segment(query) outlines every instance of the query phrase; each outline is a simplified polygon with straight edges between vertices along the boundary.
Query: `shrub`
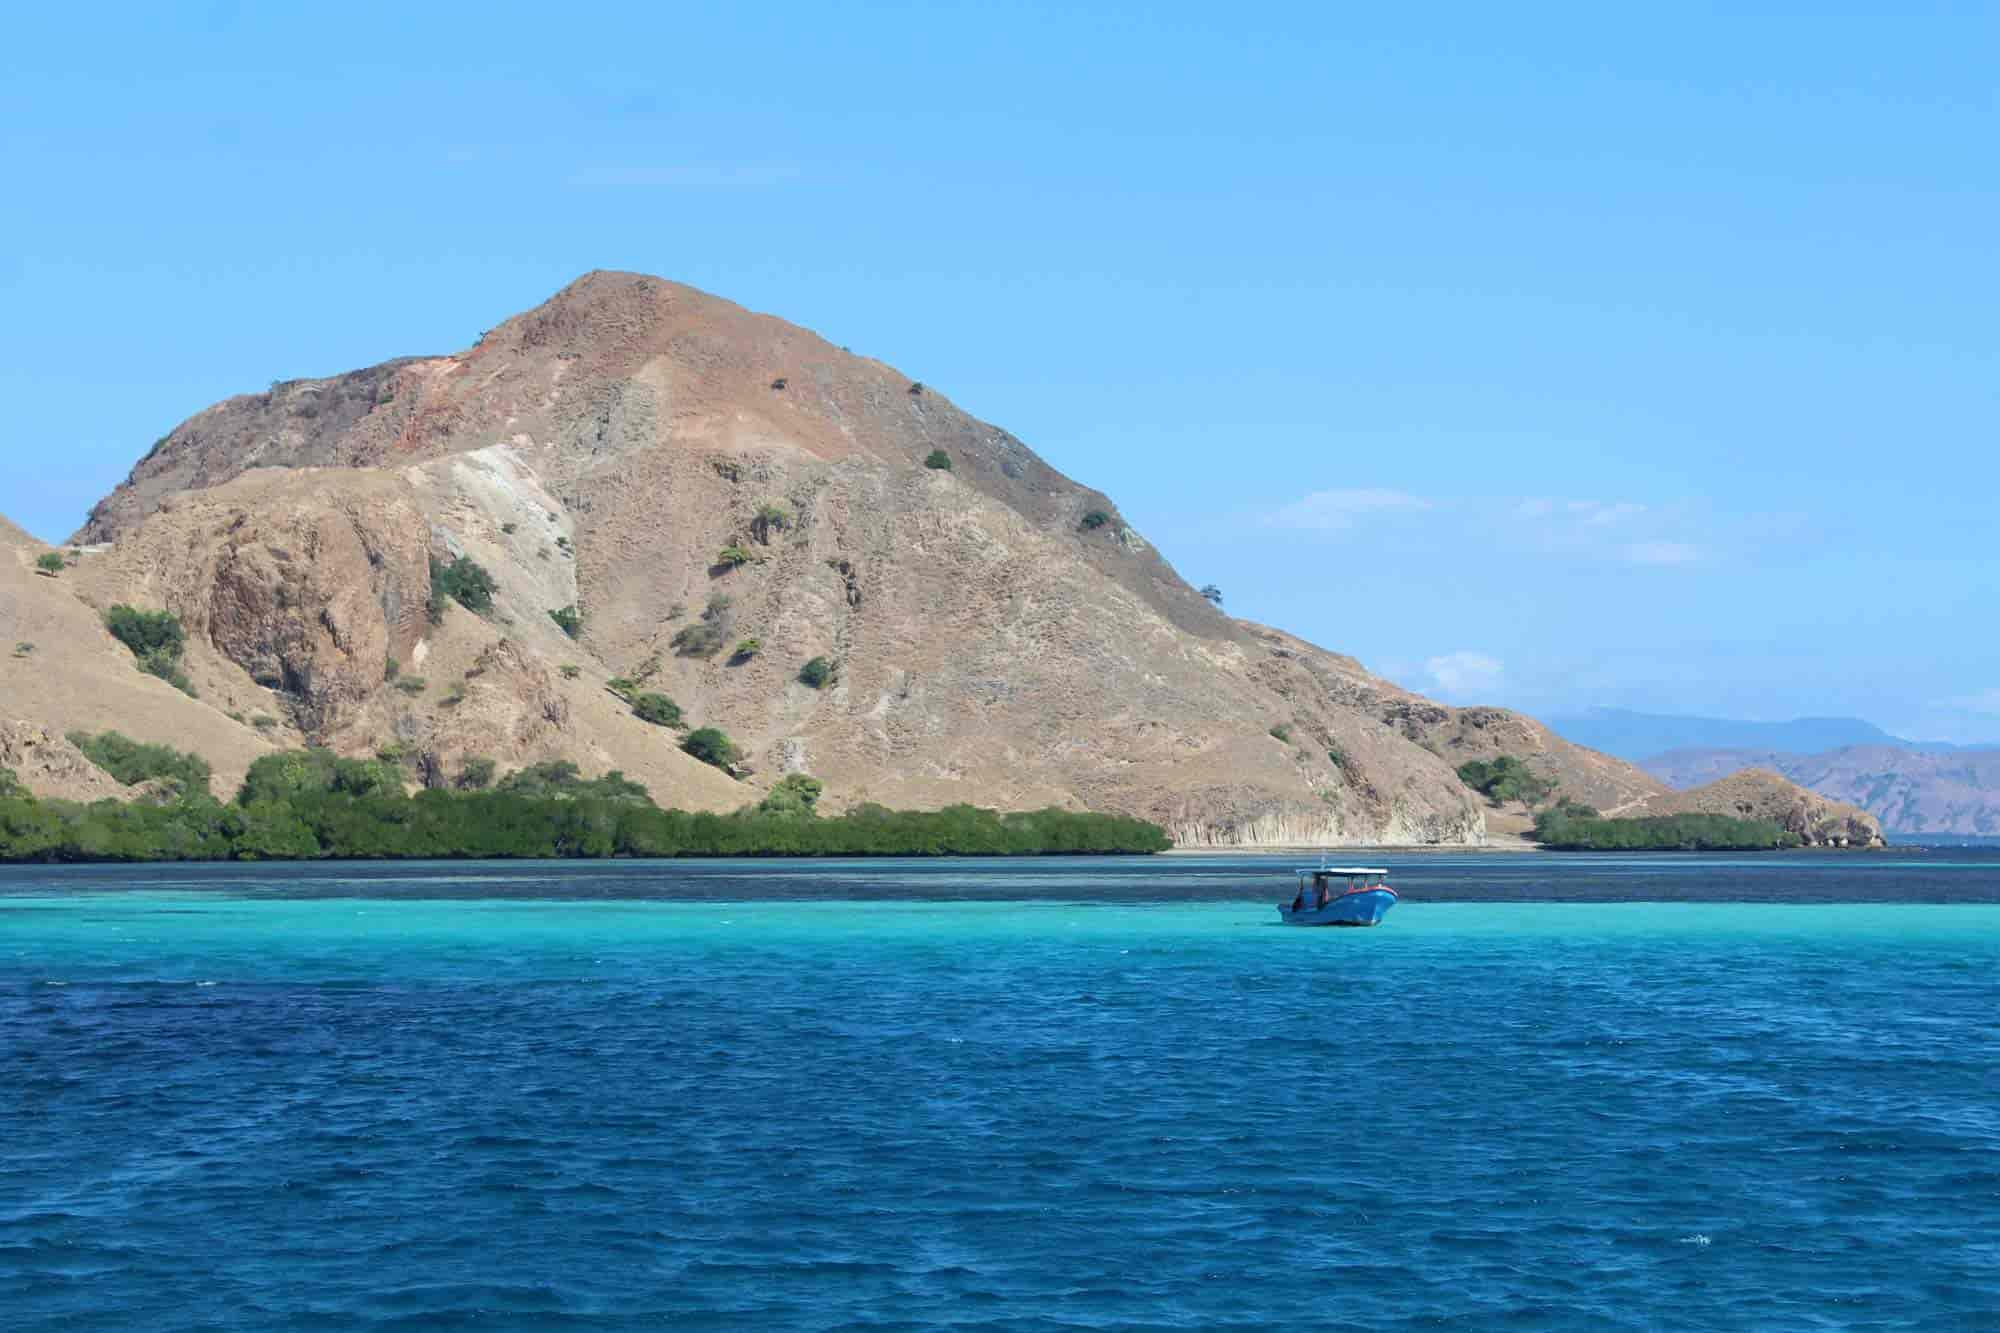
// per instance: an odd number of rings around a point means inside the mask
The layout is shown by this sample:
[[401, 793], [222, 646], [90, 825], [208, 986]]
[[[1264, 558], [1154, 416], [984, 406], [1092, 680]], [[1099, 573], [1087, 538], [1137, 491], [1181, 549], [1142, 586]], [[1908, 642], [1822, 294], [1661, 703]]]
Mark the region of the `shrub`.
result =
[[770, 386], [773, 391], [782, 391], [786, 389], [788, 382], [786, 377], [779, 376], [773, 379]]
[[555, 759], [512, 772], [502, 779], [497, 789], [500, 793], [540, 799], [572, 800], [593, 799], [631, 804], [652, 805], [651, 798], [645, 787], [628, 779], [618, 770], [611, 770], [598, 779], [584, 779], [575, 763]]
[[462, 703], [467, 696], [467, 688], [463, 681], [457, 681], [448, 686], [440, 701], [443, 706], [451, 707]]
[[739, 544], [733, 542], [719, 550], [714, 563], [717, 568], [733, 569], [750, 562], [752, 558], [751, 553]]
[[1224, 600], [1224, 595], [1218, 586], [1211, 583], [1200, 588], [1200, 595], [1215, 605], [1220, 606]]
[[819, 780], [803, 773], [794, 773], [786, 776], [751, 810], [755, 814], [785, 818], [812, 818], [816, 816], [816, 804], [822, 793], [824, 784]]
[[698, 622], [684, 627], [675, 634], [670, 641], [670, 645], [679, 656], [694, 658], [711, 658], [720, 652], [726, 640], [726, 634], [721, 626], [706, 622]]
[[612, 678], [606, 682], [606, 688], [615, 695], [629, 700], [637, 689], [638, 683], [632, 679], [620, 676]]
[[278, 724], [278, 718], [267, 714], [257, 714], [251, 718], [250, 724], [257, 730], [269, 730], [275, 728]]
[[683, 714], [677, 704], [667, 696], [657, 693], [641, 693], [631, 700], [634, 716], [654, 725], [677, 728], [683, 725]]
[[385, 660], [384, 681], [394, 683], [400, 675], [400, 663], [392, 657]]
[[20, 641], [14, 646], [14, 656], [24, 658], [32, 655], [35, 650], [35, 644], [27, 641]]
[[36, 562], [37, 571], [49, 577], [57, 577], [65, 567], [64, 557], [60, 553], [49, 552], [40, 556]]
[[496, 762], [492, 758], [481, 756], [468, 756], [462, 762], [459, 772], [452, 784], [457, 790], [468, 791], [483, 790], [491, 786], [494, 780], [497, 768]]
[[0, 766], [0, 799], [19, 799], [27, 796], [28, 792], [13, 769]]
[[1079, 526], [1086, 531], [1092, 531], [1105, 526], [1111, 521], [1111, 517], [1105, 510], [1092, 510], [1084, 515]]
[[574, 664], [565, 664], [560, 669], [560, 674], [564, 680], [577, 680], [581, 674], [581, 668]]
[[167, 611], [147, 612], [120, 603], [104, 613], [104, 622], [109, 632], [137, 656], [156, 650], [165, 650], [177, 659], [185, 649], [186, 637], [182, 624], [178, 617]]
[[909, 395], [914, 397], [923, 395], [925, 391], [925, 386], [921, 381], [913, 382], [907, 391]]
[[681, 750], [700, 761], [727, 770], [737, 759], [737, 751], [732, 741], [721, 730], [711, 727], [704, 727], [691, 732], [682, 743]]
[[815, 656], [801, 667], [798, 678], [803, 683], [815, 689], [822, 689], [833, 680], [835, 673], [834, 665], [825, 656]]
[[933, 449], [924, 460], [924, 466], [929, 469], [935, 470], [952, 471], [953, 465], [950, 457], [943, 449]]
[[760, 543], [768, 545], [773, 533], [785, 531], [793, 522], [792, 510], [781, 504], [767, 501], [759, 506], [752, 522], [752, 533]]
[[112, 730], [94, 735], [76, 730], [68, 734], [68, 739], [97, 766], [119, 782], [128, 786], [156, 778], [174, 779], [192, 791], [206, 791], [211, 773], [209, 763], [197, 755], [181, 752], [166, 746], [141, 743]]
[[434, 624], [442, 622], [446, 601], [456, 601], [474, 614], [483, 614], [491, 610], [498, 586], [491, 574], [470, 557], [461, 555], [448, 564], [433, 558], [431, 562], [431, 581], [430, 618]]
[[747, 637], [737, 643], [732, 654], [732, 661], [739, 663], [751, 659], [761, 652], [761, 639], [754, 637]]
[[1272, 737], [1282, 742], [1290, 743], [1291, 735], [1291, 727], [1287, 724], [1279, 724], [1270, 728], [1269, 733]]
[[518, 529], [518, 523], [511, 521], [501, 524], [501, 532], [506, 535], [512, 535], [516, 533]]
[[1554, 808], [1540, 812], [1534, 822], [1534, 836], [1542, 846], [1562, 850], [1687, 850], [1691, 851], [1770, 850], [1798, 846], [1801, 838], [1774, 823], [1703, 814], [1608, 819], [1565, 814]]
[[716, 593], [709, 597], [702, 615], [702, 619], [713, 621], [721, 619], [732, 607], [732, 599], [727, 593]]
[[421, 676], [400, 676], [395, 682], [395, 688], [406, 695], [415, 696], [424, 693], [427, 687], [427, 679]]
[[576, 606], [572, 604], [558, 610], [552, 610], [548, 612], [551, 619], [571, 640], [580, 637], [583, 626], [583, 616]]

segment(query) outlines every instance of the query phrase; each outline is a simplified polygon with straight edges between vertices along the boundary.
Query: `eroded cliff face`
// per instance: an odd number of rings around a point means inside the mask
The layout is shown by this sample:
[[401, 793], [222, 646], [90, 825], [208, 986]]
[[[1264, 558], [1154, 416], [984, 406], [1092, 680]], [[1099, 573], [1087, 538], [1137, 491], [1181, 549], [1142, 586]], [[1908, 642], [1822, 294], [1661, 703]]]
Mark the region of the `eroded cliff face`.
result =
[[[1469, 844], [1485, 838], [1485, 810], [1453, 772], [1463, 758], [1524, 750], [1592, 797], [1658, 790], [1628, 766], [1577, 750], [1516, 715], [1431, 704], [1301, 640], [1224, 617], [1176, 575], [1105, 497], [1056, 474], [1015, 438], [961, 413], [936, 391], [776, 321], [655, 278], [594, 273], [455, 357], [409, 360], [222, 403], [173, 431], [93, 515], [84, 536], [113, 541], [78, 581], [93, 599], [171, 607], [198, 629], [197, 678], [218, 710], [282, 712], [274, 738], [412, 755], [413, 776], [442, 783], [474, 754], [511, 766], [551, 757], [629, 772], [665, 802], [713, 810], [747, 804], [785, 772], [808, 771], [827, 782], [825, 805], [1068, 807], [1123, 811], [1159, 821], [1187, 846]], [[617, 676], [673, 697], [693, 724], [722, 726], [744, 747], [753, 779], [740, 784], [678, 753], [674, 733], [641, 722], [603, 686]], [[429, 559], [463, 555], [490, 569], [501, 588], [491, 615], [425, 623]], [[814, 656], [838, 664], [823, 690], [797, 678]], [[547, 614], [572, 605], [584, 618], [573, 642]], [[934, 448], [951, 457], [950, 471], [922, 466]]]

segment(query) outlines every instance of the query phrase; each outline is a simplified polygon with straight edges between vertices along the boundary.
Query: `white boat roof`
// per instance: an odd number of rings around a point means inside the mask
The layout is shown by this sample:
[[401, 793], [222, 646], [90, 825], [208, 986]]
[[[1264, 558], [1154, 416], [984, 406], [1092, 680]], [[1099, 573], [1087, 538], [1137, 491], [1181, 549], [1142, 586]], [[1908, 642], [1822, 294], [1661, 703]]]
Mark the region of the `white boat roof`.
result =
[[1355, 867], [1340, 867], [1321, 866], [1317, 867], [1300, 867], [1299, 874], [1320, 874], [1350, 876], [1386, 876], [1390, 871], [1385, 868]]

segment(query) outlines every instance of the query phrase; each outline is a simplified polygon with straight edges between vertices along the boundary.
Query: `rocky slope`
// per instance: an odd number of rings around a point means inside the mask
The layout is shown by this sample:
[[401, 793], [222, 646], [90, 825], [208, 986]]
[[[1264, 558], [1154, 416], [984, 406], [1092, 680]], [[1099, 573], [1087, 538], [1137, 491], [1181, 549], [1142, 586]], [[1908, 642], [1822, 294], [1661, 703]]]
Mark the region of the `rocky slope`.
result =
[[1878, 847], [1885, 844], [1881, 825], [1874, 816], [1855, 806], [1831, 800], [1800, 786], [1777, 773], [1750, 767], [1696, 788], [1651, 798], [1624, 813], [1634, 816], [1702, 813], [1773, 822], [1798, 835], [1810, 847]]
[[1926, 750], [1901, 746], [1867, 745], [1807, 755], [1760, 750], [1676, 750], [1645, 761], [1643, 766], [1672, 787], [1692, 786], [1747, 767], [1767, 768], [1819, 794], [1862, 807], [1892, 833], [2000, 836], [2000, 749]]
[[[190, 626], [189, 669], [208, 717], [275, 717], [263, 733], [237, 726], [236, 754], [309, 738], [351, 753], [406, 752], [414, 779], [438, 781], [475, 753], [511, 766], [550, 757], [629, 772], [666, 804], [733, 809], [790, 770], [825, 780], [828, 804], [1076, 806], [1156, 818], [1185, 845], [1479, 842], [1486, 812], [1453, 773], [1464, 758], [1523, 753], [1582, 799], [1609, 806], [1663, 792], [1656, 781], [1503, 710], [1446, 708], [1372, 678], [1352, 660], [1221, 614], [1175, 574], [1105, 496], [1063, 478], [1012, 436], [960, 412], [941, 393], [794, 327], [676, 284], [632, 274], [593, 273], [454, 356], [404, 359], [332, 379], [295, 381], [216, 405], [164, 436], [77, 535], [95, 549], [59, 585], [86, 623], [114, 600], [175, 610]], [[672, 696], [694, 724], [724, 727], [747, 751], [747, 781], [695, 762], [603, 687], [616, 676]], [[429, 560], [462, 555], [490, 569], [500, 586], [492, 612], [425, 618]], [[838, 664], [826, 689], [799, 682], [799, 666], [817, 656]], [[584, 616], [575, 642], [547, 614], [572, 605]], [[182, 742], [230, 769], [189, 727]], [[687, 653], [691, 637], [721, 650]]]

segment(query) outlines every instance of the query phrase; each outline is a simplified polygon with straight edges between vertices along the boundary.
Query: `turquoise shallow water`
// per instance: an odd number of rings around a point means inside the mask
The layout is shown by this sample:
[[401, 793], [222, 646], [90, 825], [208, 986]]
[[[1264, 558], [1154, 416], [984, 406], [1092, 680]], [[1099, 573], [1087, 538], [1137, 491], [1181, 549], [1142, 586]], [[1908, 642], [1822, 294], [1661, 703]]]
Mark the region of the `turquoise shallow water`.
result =
[[[0, 882], [0, 1327], [15, 1329], [729, 1328], [1975, 1328], [2000, 1326], [2000, 907], [1984, 904], [1406, 902], [1375, 932], [1282, 930], [1263, 894], [1110, 904], [1038, 899], [751, 902], [531, 896], [533, 868], [511, 871], [509, 896], [479, 896], [477, 870], [404, 871], [389, 890], [322, 867], [297, 880], [242, 870], [153, 891], [79, 892], [59, 875]], [[1042, 865], [1023, 870], [1086, 890], [1093, 869]]]

